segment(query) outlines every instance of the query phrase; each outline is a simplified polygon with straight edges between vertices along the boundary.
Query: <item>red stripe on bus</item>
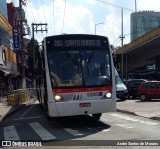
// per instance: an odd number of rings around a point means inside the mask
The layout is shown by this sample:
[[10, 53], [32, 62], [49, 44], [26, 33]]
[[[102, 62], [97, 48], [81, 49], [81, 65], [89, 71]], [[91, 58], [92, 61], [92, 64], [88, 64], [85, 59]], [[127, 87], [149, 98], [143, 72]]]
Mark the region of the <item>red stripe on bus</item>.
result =
[[53, 89], [53, 92], [56, 93], [65, 93], [78, 92], [83, 92], [96, 91], [103, 91], [107, 90], [111, 91], [112, 90], [112, 86], [106, 86], [104, 87], [100, 87], [86, 88], [78, 88], [74, 89], [76, 88], [70, 89]]

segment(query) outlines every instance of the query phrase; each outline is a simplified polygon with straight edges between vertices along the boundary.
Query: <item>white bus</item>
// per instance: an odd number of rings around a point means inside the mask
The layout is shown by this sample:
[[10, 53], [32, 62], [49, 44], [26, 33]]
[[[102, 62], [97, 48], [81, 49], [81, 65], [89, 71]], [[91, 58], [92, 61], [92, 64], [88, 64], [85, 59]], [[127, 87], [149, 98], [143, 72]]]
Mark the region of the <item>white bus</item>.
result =
[[112, 53], [109, 42], [107, 37], [95, 35], [77, 34], [67, 34], [63, 35], [50, 36], [45, 37], [42, 43], [42, 48], [39, 53], [36, 60], [36, 85], [38, 98], [40, 102], [43, 106], [49, 117], [58, 117], [80, 115], [92, 114], [93, 118], [98, 119], [101, 117], [102, 113], [114, 111], [116, 110], [116, 95], [115, 74], [115, 70], [113, 62]]

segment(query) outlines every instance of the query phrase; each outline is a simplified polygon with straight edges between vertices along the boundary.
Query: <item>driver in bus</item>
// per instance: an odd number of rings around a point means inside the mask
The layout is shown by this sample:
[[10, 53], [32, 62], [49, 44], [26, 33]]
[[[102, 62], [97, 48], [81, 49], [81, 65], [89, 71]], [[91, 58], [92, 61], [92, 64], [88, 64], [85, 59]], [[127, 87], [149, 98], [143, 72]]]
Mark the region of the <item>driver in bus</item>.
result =
[[82, 85], [82, 75], [77, 73], [76, 73], [73, 78], [72, 81], [73, 85], [78, 86]]

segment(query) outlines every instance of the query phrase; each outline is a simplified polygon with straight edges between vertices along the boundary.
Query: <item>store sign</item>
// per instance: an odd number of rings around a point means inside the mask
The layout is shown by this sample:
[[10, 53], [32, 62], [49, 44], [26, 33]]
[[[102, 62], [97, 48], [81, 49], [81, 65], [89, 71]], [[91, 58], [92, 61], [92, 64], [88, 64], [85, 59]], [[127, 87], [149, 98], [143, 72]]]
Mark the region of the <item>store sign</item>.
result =
[[13, 28], [13, 42], [14, 48], [15, 50], [19, 50], [20, 49], [19, 38], [19, 33], [18, 26], [17, 28]]

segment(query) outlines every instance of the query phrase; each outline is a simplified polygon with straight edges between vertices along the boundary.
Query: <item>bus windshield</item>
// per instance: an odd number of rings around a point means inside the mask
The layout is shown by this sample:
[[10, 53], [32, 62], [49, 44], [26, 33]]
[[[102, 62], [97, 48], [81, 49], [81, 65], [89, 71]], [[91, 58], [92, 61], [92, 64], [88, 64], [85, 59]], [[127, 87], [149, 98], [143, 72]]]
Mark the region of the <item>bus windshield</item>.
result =
[[66, 50], [51, 50], [51, 49], [47, 51], [48, 62], [51, 80], [52, 88], [72, 87], [81, 86], [81, 87], [96, 86], [100, 86], [111, 85], [111, 73], [110, 68], [109, 50], [100, 49], [100, 48], [96, 50], [90, 50], [81, 49], [83, 50], [78, 49]]

